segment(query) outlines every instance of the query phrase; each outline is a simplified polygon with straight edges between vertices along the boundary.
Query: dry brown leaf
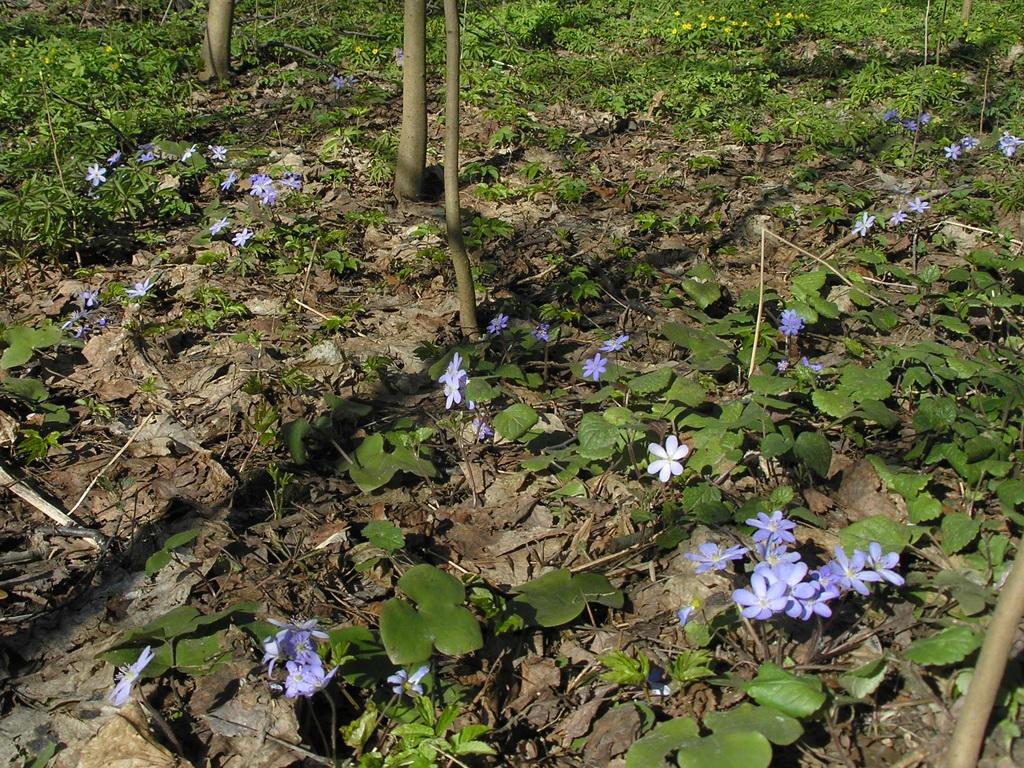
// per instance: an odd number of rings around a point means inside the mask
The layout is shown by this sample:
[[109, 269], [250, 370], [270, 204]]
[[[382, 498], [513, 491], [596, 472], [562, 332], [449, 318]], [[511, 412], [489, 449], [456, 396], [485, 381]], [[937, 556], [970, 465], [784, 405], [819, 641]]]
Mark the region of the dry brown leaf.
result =
[[82, 748], [78, 768], [174, 768], [190, 764], [178, 758], [155, 740], [148, 726], [147, 717], [138, 703], [133, 701], [120, 709]]

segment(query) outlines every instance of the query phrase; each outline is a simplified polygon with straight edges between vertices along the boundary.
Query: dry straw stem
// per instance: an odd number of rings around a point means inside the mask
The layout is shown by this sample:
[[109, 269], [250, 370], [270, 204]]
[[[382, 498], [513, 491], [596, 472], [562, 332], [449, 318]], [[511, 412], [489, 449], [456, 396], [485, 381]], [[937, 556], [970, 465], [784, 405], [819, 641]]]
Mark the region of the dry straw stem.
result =
[[1009, 576], [999, 594], [994, 614], [986, 633], [977, 665], [961, 710], [961, 715], [954, 729], [947, 755], [946, 768], [974, 768], [977, 764], [993, 706], [997, 697], [1013, 642], [1024, 613], [1024, 561], [1018, 544], [1018, 551]]

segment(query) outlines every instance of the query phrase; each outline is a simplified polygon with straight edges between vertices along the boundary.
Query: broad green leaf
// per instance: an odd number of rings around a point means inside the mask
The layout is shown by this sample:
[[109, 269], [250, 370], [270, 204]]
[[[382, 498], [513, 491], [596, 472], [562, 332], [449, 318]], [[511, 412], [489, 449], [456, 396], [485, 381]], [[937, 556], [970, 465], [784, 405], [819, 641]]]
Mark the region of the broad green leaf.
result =
[[361, 529], [362, 535], [370, 544], [392, 554], [404, 546], [404, 535], [399, 527], [387, 520], [373, 520]]
[[614, 451], [620, 433], [618, 427], [608, 422], [601, 413], [588, 412], [583, 415], [578, 429], [579, 449], [579, 455], [586, 459], [605, 459], [610, 458]]
[[502, 393], [501, 389], [491, 385], [489, 381], [483, 377], [474, 377], [469, 379], [466, 385], [464, 394], [467, 401], [478, 403], [482, 403], [489, 402]]
[[660, 392], [668, 387], [671, 382], [673, 366], [667, 366], [638, 376], [634, 378], [627, 384], [627, 388], [634, 393], [644, 395]]
[[282, 426], [281, 433], [294, 463], [301, 465], [306, 463], [308, 457], [303, 440], [314, 430], [308, 420], [301, 417]]
[[861, 401], [858, 408], [852, 415], [862, 418], [866, 421], [874, 422], [886, 429], [891, 429], [899, 424], [899, 415], [885, 406], [879, 401], [869, 399]]
[[862, 699], [874, 693], [884, 680], [888, 671], [888, 658], [882, 656], [867, 663], [856, 669], [838, 676], [838, 681], [853, 698]]
[[826, 281], [826, 275], [823, 269], [811, 272], [805, 272], [790, 276], [790, 283], [792, 294], [797, 301], [805, 302], [812, 296], [818, 296]]
[[656, 768], [662, 765], [666, 755], [678, 749], [684, 743], [698, 736], [699, 730], [697, 724], [689, 718], [678, 718], [657, 725], [650, 733], [637, 740], [627, 751], [625, 761], [626, 768]]
[[568, 570], [561, 569], [544, 575], [532, 581], [515, 588], [516, 596], [513, 601], [529, 624], [547, 627], [559, 626], [575, 619], [584, 610], [583, 595], [573, 588], [571, 574]]
[[703, 403], [706, 397], [705, 391], [698, 383], [686, 378], [676, 377], [668, 391], [663, 396], [667, 403], [681, 405], [694, 408]]
[[201, 532], [201, 528], [193, 528], [170, 536], [165, 542], [163, 548], [166, 550], [173, 550], [191, 542], [198, 537]]
[[857, 549], [867, 552], [872, 542], [877, 542], [881, 545], [883, 552], [901, 552], [909, 543], [911, 539], [911, 533], [906, 526], [884, 515], [876, 515], [849, 525], [839, 533], [840, 540], [848, 555]]
[[429, 613], [423, 605], [420, 612], [426, 623], [433, 638], [433, 643], [439, 652], [452, 656], [465, 655], [483, 647], [483, 640], [480, 625], [471, 611], [460, 605], [436, 605], [431, 607]]
[[430, 658], [433, 646], [433, 638], [424, 620], [411, 604], [398, 598], [393, 598], [385, 602], [381, 611], [379, 623], [382, 642], [387, 653], [392, 662], [401, 666], [423, 662]]
[[793, 448], [793, 440], [778, 433], [772, 433], [765, 436], [762, 440], [760, 446], [761, 453], [767, 458], [776, 458], [784, 455]]
[[793, 388], [793, 382], [786, 378], [778, 376], [755, 374], [748, 379], [748, 386], [751, 391], [756, 393], [770, 395], [778, 395], [788, 391]]
[[182, 638], [174, 645], [175, 663], [176, 668], [194, 676], [209, 674], [230, 661], [230, 655], [226, 654], [221, 643], [223, 636], [223, 630], [210, 634]]
[[804, 730], [799, 721], [780, 711], [768, 706], [756, 706], [744, 701], [738, 708], [724, 712], [711, 712], [704, 717], [704, 725], [718, 735], [736, 732], [756, 732], [761, 734], [774, 744], [785, 745], [793, 743], [802, 735]]
[[938, 518], [942, 513], [942, 507], [941, 502], [933, 497], [930, 493], [924, 492], [914, 497], [906, 499], [907, 508], [909, 520], [913, 523], [927, 522]]
[[826, 416], [836, 419], [842, 419], [850, 415], [856, 407], [853, 400], [845, 395], [825, 389], [816, 389], [811, 394], [811, 401], [816, 409]]
[[794, 446], [794, 453], [800, 459], [813, 471], [822, 478], [827, 478], [832, 456], [832, 447], [826, 438], [817, 432], [804, 432], [797, 436]]
[[588, 602], [597, 603], [615, 609], [621, 609], [624, 604], [624, 596], [621, 590], [616, 589], [603, 574], [584, 572], [574, 576], [572, 580], [574, 587], [580, 590]]
[[727, 344], [717, 337], [701, 329], [676, 323], [668, 323], [662, 327], [662, 333], [667, 339], [689, 351], [690, 355], [689, 361], [691, 365], [699, 370], [711, 372], [716, 372], [732, 365], [732, 347]]
[[419, 605], [422, 609], [427, 610], [439, 605], [457, 605], [463, 603], [466, 598], [465, 586], [455, 577], [429, 564], [420, 564], [408, 570], [397, 582], [397, 588]]
[[502, 438], [512, 441], [518, 440], [526, 434], [531, 428], [537, 424], [539, 417], [534, 409], [523, 403], [515, 403], [496, 415], [494, 419], [494, 429]]
[[721, 298], [721, 285], [716, 282], [710, 282], [698, 280], [682, 280], [679, 285], [682, 290], [689, 296], [700, 309], [705, 309], [713, 304]]
[[171, 562], [171, 555], [167, 550], [163, 549], [157, 551], [146, 560], [145, 567], [145, 572], [147, 577], [151, 577]]
[[904, 651], [904, 656], [911, 661], [923, 665], [946, 665], [959, 663], [981, 646], [983, 639], [983, 635], [966, 626], [952, 626], [941, 630], [933, 636], [913, 641]]
[[0, 358], [0, 368], [7, 369], [25, 364], [32, 358], [35, 350], [54, 346], [59, 343], [62, 337], [62, 331], [57, 325], [48, 324], [35, 328], [19, 325], [13, 325], [4, 332], [3, 339], [8, 345]]
[[763, 663], [755, 678], [741, 686], [758, 703], [765, 706], [771, 706], [795, 718], [807, 717], [817, 711], [827, 699], [820, 681], [815, 677], [794, 674], [771, 663]]
[[946, 554], [954, 554], [959, 552], [976, 539], [981, 527], [981, 521], [971, 517], [962, 512], [952, 512], [943, 517], [941, 523], [942, 540], [941, 545]]
[[711, 765], [715, 768], [768, 768], [772, 761], [772, 747], [767, 738], [759, 732], [729, 732], [722, 735], [715, 733], [707, 737], [689, 740], [682, 744], [676, 756], [677, 763], [682, 768], [707, 768]]
[[44, 403], [49, 397], [49, 391], [39, 379], [28, 377], [19, 378], [9, 377], [2, 383], [2, 389], [26, 401], [34, 403]]

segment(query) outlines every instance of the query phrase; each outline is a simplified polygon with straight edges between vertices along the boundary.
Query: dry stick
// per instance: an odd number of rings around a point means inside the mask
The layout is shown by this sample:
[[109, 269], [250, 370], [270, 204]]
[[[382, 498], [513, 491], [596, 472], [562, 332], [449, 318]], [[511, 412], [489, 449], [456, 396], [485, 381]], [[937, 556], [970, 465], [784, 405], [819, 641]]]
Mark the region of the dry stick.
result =
[[127, 441], [91, 481], [83, 492], [78, 500], [68, 512], [73, 513], [81, 506], [92, 489], [104, 474], [125, 452], [153, 417], [153, 413], [149, 413], [142, 421], [129, 437]]
[[[981, 108], [979, 118], [979, 134], [984, 135], [984, 130], [985, 108], [986, 107], [988, 95], [988, 88], [991, 66], [991, 59], [986, 64], [986, 70], [983, 91], [983, 97], [981, 101]], [[965, 3], [970, 1], [969, 0], [965, 0]]]
[[1015, 635], [1024, 615], [1024, 557], [1019, 546], [1010, 574], [998, 596], [995, 612], [986, 632], [980, 655], [963, 706], [960, 718], [955, 726], [947, 755], [947, 768], [974, 768], [977, 763], [994, 703], [997, 697]]
[[45, 499], [36, 491], [10, 474], [4, 466], [0, 463], [0, 481], [4, 487], [60, 525], [79, 528], [83, 527], [66, 513]]
[[752, 348], [750, 364], [748, 371], [748, 380], [754, 373], [756, 362], [756, 354], [758, 347], [764, 307], [765, 271], [765, 230], [762, 226], [760, 241], [760, 258], [758, 310], [755, 325], [755, 331]]

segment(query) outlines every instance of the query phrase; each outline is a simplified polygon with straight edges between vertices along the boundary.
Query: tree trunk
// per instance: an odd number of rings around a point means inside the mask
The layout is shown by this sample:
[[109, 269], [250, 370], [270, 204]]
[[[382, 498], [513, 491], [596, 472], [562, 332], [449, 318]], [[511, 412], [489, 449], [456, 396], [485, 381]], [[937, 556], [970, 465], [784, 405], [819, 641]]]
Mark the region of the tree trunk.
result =
[[215, 79], [223, 82], [230, 78], [230, 59], [233, 16], [235, 0], [209, 0], [207, 24], [202, 49], [204, 68], [200, 76], [201, 80]]
[[962, 22], [966, 23], [969, 22], [970, 17], [972, 8], [972, 0], [963, 0], [961, 15]]
[[477, 339], [480, 333], [476, 313], [475, 293], [469, 258], [465, 246], [461, 226], [461, 212], [459, 188], [460, 50], [458, 6], [458, 0], [444, 0], [446, 39], [445, 151], [444, 160], [444, 187], [446, 228], [449, 247], [456, 278], [460, 313], [460, 323], [463, 334], [471, 340]]
[[395, 195], [401, 199], [417, 199], [421, 195], [425, 170], [427, 142], [425, 53], [426, 43], [426, 0], [405, 0], [404, 11], [404, 41], [402, 122], [394, 187]]

